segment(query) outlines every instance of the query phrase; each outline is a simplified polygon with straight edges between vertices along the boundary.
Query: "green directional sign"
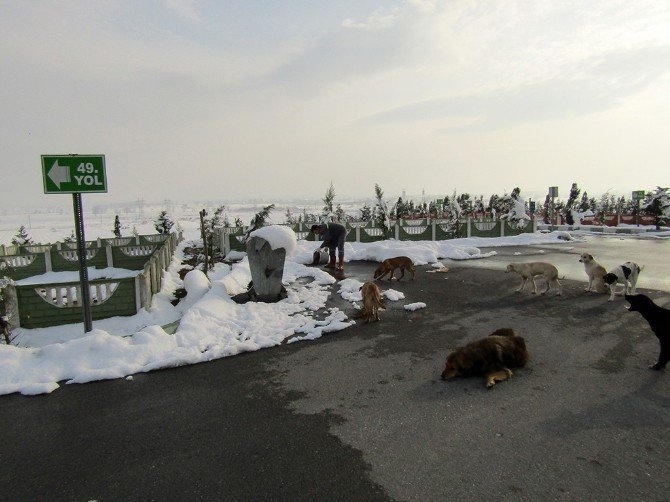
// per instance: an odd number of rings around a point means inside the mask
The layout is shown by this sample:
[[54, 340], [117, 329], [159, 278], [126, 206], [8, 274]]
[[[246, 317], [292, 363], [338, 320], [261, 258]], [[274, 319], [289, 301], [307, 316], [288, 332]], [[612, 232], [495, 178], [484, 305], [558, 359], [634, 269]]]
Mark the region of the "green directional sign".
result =
[[637, 190], [639, 191], [634, 191], [632, 192], [632, 196], [633, 200], [644, 200], [645, 196], [645, 191], [643, 190]]
[[107, 193], [107, 186], [104, 155], [42, 155], [41, 158], [44, 194], [65, 193]]

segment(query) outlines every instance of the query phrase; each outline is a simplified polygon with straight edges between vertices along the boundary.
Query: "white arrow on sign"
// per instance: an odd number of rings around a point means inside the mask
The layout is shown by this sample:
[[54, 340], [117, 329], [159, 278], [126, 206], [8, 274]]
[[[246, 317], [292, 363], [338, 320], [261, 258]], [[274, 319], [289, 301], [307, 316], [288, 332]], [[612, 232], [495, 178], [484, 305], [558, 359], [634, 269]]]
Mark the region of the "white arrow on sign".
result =
[[58, 164], [58, 160], [57, 159], [49, 170], [47, 174], [54, 184], [60, 189], [60, 184], [64, 182], [70, 182], [70, 171], [69, 166], [62, 166]]

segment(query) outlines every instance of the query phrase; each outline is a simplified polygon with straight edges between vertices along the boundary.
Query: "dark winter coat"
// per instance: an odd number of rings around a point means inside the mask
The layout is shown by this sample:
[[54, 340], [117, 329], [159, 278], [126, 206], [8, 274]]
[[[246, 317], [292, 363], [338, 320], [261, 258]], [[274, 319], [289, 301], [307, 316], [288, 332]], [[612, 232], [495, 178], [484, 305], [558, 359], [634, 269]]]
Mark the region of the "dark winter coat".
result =
[[323, 242], [320, 247], [321, 248], [327, 247], [333, 250], [336, 248], [342, 253], [344, 252], [344, 244], [347, 232], [345, 227], [343, 225], [336, 223], [325, 223], [320, 225], [321, 229], [321, 235], [323, 239]]

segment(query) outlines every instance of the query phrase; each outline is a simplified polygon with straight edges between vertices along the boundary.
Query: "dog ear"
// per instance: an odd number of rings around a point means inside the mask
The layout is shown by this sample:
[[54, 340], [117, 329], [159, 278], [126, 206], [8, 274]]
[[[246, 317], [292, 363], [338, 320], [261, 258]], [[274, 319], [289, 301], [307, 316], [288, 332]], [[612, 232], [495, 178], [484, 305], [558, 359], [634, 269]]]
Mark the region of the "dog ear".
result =
[[469, 357], [462, 353], [458, 353], [454, 355], [452, 363], [455, 368], [460, 372], [464, 372], [468, 371], [471, 367], [471, 361]]

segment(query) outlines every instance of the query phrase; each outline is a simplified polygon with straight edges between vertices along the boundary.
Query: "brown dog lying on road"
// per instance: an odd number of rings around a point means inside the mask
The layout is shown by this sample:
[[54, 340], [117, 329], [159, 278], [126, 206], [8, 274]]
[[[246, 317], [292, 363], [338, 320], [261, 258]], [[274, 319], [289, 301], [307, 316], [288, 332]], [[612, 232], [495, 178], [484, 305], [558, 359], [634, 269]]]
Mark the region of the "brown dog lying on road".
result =
[[398, 257], [390, 258], [382, 261], [375, 271], [374, 276], [375, 280], [381, 280], [386, 274], [390, 273], [389, 281], [393, 279], [396, 268], [401, 268], [401, 274], [398, 280], [400, 280], [404, 275], [405, 269], [412, 273], [412, 279], [415, 279], [415, 271], [412, 260], [406, 256], [400, 256]]
[[447, 356], [444, 370], [441, 376], [443, 380], [454, 378], [460, 376], [472, 376], [483, 375], [486, 379], [486, 387], [491, 389], [497, 381], [504, 381], [512, 376], [512, 372], [508, 367], [520, 367], [525, 365], [529, 357], [526, 347], [524, 338], [518, 336], [513, 329], [506, 328], [496, 330], [488, 336], [456, 349]]
[[373, 317], [376, 321], [380, 321], [379, 313], [379, 309], [384, 307], [381, 298], [381, 292], [378, 286], [372, 282], [366, 282], [360, 287], [363, 303], [363, 308], [360, 313], [360, 317], [364, 317], [368, 323]]

